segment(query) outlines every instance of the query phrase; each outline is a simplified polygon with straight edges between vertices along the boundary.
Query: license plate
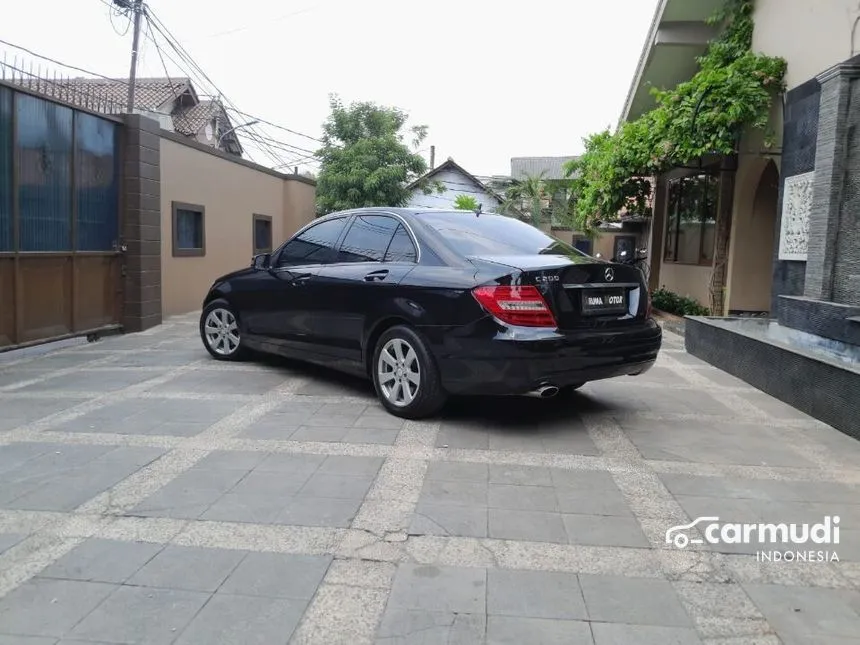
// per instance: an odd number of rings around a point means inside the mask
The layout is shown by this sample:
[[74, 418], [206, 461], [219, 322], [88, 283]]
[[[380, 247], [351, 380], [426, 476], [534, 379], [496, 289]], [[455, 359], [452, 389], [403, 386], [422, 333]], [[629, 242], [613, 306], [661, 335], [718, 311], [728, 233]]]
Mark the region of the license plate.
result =
[[627, 313], [627, 300], [624, 290], [592, 291], [588, 290], [583, 293], [582, 300], [582, 313], [588, 315], [594, 315], [620, 313]]

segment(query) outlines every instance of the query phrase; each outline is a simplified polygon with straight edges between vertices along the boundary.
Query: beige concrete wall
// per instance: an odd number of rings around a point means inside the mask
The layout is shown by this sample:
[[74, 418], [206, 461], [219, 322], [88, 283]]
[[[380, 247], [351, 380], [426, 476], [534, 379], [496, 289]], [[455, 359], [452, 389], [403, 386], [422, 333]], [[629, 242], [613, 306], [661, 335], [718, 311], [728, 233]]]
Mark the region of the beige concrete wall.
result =
[[681, 296], [691, 297], [704, 306], [709, 306], [710, 299], [709, 286], [712, 273], [712, 266], [687, 265], [663, 262], [660, 271], [660, 283], [658, 288], [664, 288]]
[[[162, 276], [162, 305], [164, 317], [197, 310], [213, 280], [228, 272], [248, 266], [253, 254], [253, 214], [272, 216], [273, 248], [314, 217], [314, 186], [295, 180], [287, 180], [162, 136], [160, 157], [161, 172]], [[172, 206], [173, 201], [205, 206], [205, 255], [201, 257], [173, 257]]]
[[852, 28], [855, 20], [860, 14], [860, 6], [856, 0], [756, 0], [755, 23], [753, 46], [755, 51], [785, 58], [788, 63], [786, 82], [789, 90], [796, 87], [832, 66], [860, 53], [860, 28], [855, 35], [855, 42], [851, 44]]

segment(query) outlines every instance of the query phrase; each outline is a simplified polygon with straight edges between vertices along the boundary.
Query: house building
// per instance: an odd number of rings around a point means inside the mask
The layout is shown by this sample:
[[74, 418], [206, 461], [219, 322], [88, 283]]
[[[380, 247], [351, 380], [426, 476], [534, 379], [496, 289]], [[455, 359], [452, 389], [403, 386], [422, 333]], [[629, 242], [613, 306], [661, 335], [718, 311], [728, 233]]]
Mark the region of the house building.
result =
[[[200, 139], [194, 120], [207, 113], [198, 101], [190, 112], [171, 102], [176, 129], [141, 114], [117, 114], [102, 100], [84, 108], [82, 94], [72, 103], [15, 83], [0, 81], [0, 351], [55, 339], [111, 331], [140, 331], [159, 324], [164, 316], [198, 310], [210, 284], [218, 276], [249, 265], [252, 255], [269, 251], [315, 216], [315, 182], [303, 176], [283, 174], [241, 159], [239, 149], [224, 136], [221, 147]], [[196, 100], [190, 88], [178, 102]], [[149, 104], [163, 110], [165, 105], [154, 98]]]
[[[231, 120], [225, 107], [220, 100], [200, 97], [189, 78], [137, 78], [135, 82], [134, 112], [158, 121], [162, 129], [187, 137], [204, 145], [215, 147], [229, 154], [242, 156], [243, 149], [234, 129], [237, 124]], [[127, 112], [128, 79], [83, 78], [62, 78], [44, 82], [26, 77], [10, 81], [40, 94], [60, 99], [69, 104], [105, 114], [120, 115]]]
[[[817, 116], [820, 84], [815, 75], [849, 59], [859, 50], [855, 28], [860, 11], [854, 0], [756, 0], [754, 16], [753, 50], [787, 60], [787, 93], [783, 101], [777, 100], [770, 119], [778, 138], [769, 148], [760, 132], [747, 132], [741, 139], [736, 157], [694, 160], [684, 168], [674, 168], [655, 179], [653, 218], [650, 232], [651, 288], [663, 287], [711, 306], [716, 315], [755, 313], [776, 314], [777, 295], [800, 294], [803, 290], [803, 270], [807, 232], [791, 239], [793, 230], [808, 231], [805, 222], [812, 177], [785, 182], [802, 167], [811, 170], [810, 159], [814, 158], [815, 120], [805, 120], [800, 131], [796, 115], [809, 103]], [[634, 120], [655, 106], [651, 88], [669, 89], [691, 78], [697, 72], [697, 57], [703, 54], [719, 28], [707, 22], [724, 0], [660, 0], [620, 120]], [[728, 229], [726, 263], [715, 263], [719, 226]], [[678, 217], [685, 210], [691, 196], [701, 196], [702, 211], [693, 217]], [[724, 290], [711, 288], [724, 283]], [[787, 226], [781, 238], [781, 223]]]
[[[459, 195], [464, 195], [474, 198], [484, 212], [493, 212], [498, 210], [504, 202], [504, 197], [457, 164], [450, 156], [444, 163], [430, 170], [407, 187], [411, 192], [411, 197], [405, 206], [414, 207], [423, 207], [449, 209], [455, 208], [455, 201]], [[441, 188], [441, 192], [435, 190], [427, 195], [420, 187], [427, 182], [436, 182]]]

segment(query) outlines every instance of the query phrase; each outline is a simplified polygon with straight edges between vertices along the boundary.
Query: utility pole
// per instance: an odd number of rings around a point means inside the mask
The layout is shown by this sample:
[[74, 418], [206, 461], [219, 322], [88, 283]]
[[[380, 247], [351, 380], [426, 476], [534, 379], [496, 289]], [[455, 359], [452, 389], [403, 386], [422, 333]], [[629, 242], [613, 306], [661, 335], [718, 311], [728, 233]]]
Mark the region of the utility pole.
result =
[[430, 148], [430, 170], [433, 170], [435, 166], [435, 145], [431, 145]]
[[[131, 7], [134, 16], [133, 37], [129, 78], [129, 84], [127, 106], [127, 113], [133, 113], [135, 97], [136, 72], [141, 20], [143, 9], [143, 0], [130, 0], [134, 3]], [[131, 4], [128, 0], [124, 4]]]

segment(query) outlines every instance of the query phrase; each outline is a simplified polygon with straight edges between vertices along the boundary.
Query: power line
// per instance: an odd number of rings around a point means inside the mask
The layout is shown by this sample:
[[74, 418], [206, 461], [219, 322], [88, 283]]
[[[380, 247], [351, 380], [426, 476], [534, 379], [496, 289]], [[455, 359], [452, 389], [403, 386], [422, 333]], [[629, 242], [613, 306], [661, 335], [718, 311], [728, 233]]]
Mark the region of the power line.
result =
[[233, 112], [247, 118], [253, 118], [263, 123], [290, 133], [299, 136], [321, 143], [325, 142], [321, 139], [305, 134], [288, 128], [271, 122], [238, 110], [230, 108]]
[[[194, 60], [184, 47], [180, 44], [176, 38], [152, 10], [147, 3], [144, 7], [144, 14], [148, 20], [152, 21], [153, 26], [158, 33], [165, 39], [170, 47], [192, 70], [200, 75], [217, 94], [226, 103], [235, 109], [238, 109]], [[261, 149], [277, 164], [284, 162], [277, 154], [273, 152], [270, 146], [266, 145]], [[246, 136], [251, 136], [252, 133], [256, 133], [253, 127], [249, 127], [245, 132]]]

